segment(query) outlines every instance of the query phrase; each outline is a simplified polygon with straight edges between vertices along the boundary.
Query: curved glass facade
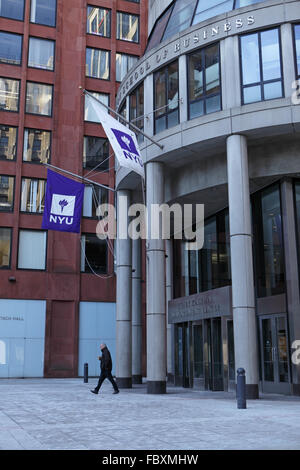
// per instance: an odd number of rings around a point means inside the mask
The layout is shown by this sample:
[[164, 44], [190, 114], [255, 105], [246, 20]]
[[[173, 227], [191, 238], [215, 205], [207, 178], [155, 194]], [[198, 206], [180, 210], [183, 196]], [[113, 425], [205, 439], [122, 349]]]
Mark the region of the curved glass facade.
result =
[[263, 0], [179, 0], [175, 0], [164, 12], [156, 22], [148, 41], [146, 52], [157, 46], [161, 41], [167, 39], [189, 27], [220, 14], [236, 9], [261, 2]]

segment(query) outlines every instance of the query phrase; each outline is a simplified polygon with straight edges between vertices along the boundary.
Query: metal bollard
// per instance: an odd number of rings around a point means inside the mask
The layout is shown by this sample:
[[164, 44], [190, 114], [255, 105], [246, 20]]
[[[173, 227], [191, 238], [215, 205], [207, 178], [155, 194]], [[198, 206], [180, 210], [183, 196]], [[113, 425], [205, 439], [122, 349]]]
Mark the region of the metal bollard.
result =
[[84, 383], [88, 383], [88, 363], [85, 363], [84, 366]]
[[246, 403], [246, 380], [245, 371], [242, 367], [237, 370], [237, 387], [236, 391], [237, 399], [237, 408], [240, 409], [245, 409], [247, 408]]

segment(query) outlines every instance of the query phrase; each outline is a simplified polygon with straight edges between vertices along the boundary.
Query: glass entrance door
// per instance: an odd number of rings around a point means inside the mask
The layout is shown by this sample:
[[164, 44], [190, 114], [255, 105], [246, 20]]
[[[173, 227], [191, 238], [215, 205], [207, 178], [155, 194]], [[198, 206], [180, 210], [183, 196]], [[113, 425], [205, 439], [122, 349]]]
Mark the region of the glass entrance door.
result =
[[175, 364], [176, 368], [175, 380], [175, 384], [185, 387], [190, 387], [189, 354], [189, 330], [188, 323], [184, 323], [176, 325], [176, 360]]
[[223, 363], [222, 346], [221, 323], [221, 318], [215, 318], [213, 319], [205, 320], [206, 334], [206, 343], [205, 347], [206, 355], [206, 366], [205, 370], [206, 374], [206, 382], [208, 390], [216, 391], [220, 391], [224, 390], [223, 375]]
[[271, 316], [265, 316], [260, 318], [261, 362], [262, 360], [262, 388], [264, 392], [284, 393], [289, 395], [290, 391], [290, 375], [288, 355], [288, 345], [287, 326], [286, 315], [273, 315]]

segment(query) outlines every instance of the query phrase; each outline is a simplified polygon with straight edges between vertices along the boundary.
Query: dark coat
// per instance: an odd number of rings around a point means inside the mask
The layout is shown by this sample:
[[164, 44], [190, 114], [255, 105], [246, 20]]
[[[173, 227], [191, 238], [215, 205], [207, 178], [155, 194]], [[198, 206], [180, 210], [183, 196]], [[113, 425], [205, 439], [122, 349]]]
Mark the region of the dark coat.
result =
[[102, 353], [102, 355], [100, 359], [101, 363], [100, 365], [101, 369], [101, 371], [110, 372], [111, 372], [112, 368], [112, 361], [110, 353], [107, 347], [106, 347], [101, 351]]

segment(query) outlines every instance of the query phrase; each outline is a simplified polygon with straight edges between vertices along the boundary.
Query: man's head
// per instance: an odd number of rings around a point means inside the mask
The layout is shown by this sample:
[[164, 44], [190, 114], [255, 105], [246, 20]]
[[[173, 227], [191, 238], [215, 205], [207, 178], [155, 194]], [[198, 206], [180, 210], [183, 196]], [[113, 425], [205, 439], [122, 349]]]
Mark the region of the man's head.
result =
[[103, 342], [100, 346], [100, 348], [102, 351], [105, 347], [106, 349], [106, 344], [104, 343]]

